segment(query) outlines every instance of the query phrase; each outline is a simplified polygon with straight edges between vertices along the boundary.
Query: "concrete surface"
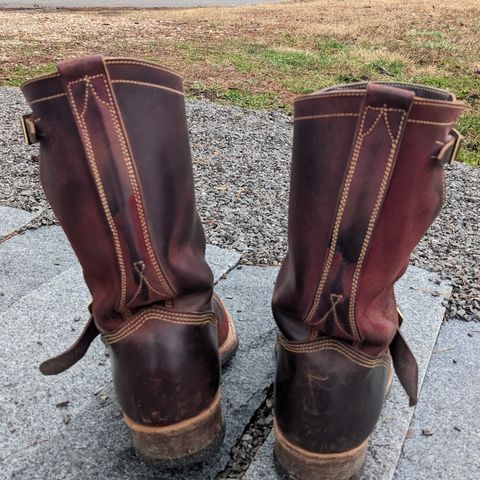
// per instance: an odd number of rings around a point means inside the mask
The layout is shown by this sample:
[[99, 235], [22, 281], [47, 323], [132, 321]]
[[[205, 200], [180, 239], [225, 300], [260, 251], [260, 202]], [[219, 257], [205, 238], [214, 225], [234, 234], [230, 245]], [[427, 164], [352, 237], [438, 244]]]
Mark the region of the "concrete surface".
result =
[[23, 0], [0, 2], [0, 8], [58, 8], [62, 7], [73, 8], [102, 7], [131, 7], [140, 8], [185, 7], [212, 6], [224, 6], [247, 5], [265, 3], [275, 3], [282, 0], [70, 0], [39, 0], [35, 1]]
[[399, 480], [429, 479], [442, 480], [475, 480], [480, 479], [480, 385], [479, 381], [480, 359], [480, 326], [474, 322], [450, 321], [443, 326], [426, 376], [420, 402], [416, 408], [414, 417], [403, 450], [394, 479]]
[[2, 206], [0, 206], [0, 238], [22, 227], [33, 219], [36, 215], [32, 213], [23, 210]]
[[[270, 310], [270, 299], [278, 268], [235, 266], [239, 259], [238, 252], [207, 246], [207, 258], [214, 271], [218, 291], [233, 314], [240, 338], [240, 349], [225, 370], [222, 381], [223, 403], [227, 424], [225, 443], [209, 462], [189, 469], [160, 473], [146, 466], [136, 457], [114, 395], [106, 351], [100, 341], [95, 341], [84, 359], [67, 372], [56, 377], [42, 377], [37, 368], [42, 360], [65, 349], [76, 339], [88, 317], [87, 306], [90, 300], [79, 266], [60, 227], [44, 227], [13, 237], [0, 245], [0, 318], [1, 325], [0, 348], [0, 479], [108, 480], [135, 479], [214, 479], [225, 467], [230, 457], [230, 451], [264, 398], [266, 390], [273, 380], [275, 327]], [[450, 287], [438, 283], [434, 274], [411, 266], [396, 287], [397, 296], [406, 318], [403, 329], [419, 362], [421, 383], [425, 379], [414, 419], [410, 425], [414, 410], [409, 408], [406, 396], [396, 380], [371, 441], [363, 480], [403, 480], [426, 478], [474, 480], [480, 477], [480, 462], [472, 446], [480, 443], [479, 388], [477, 381], [480, 335], [474, 324], [450, 323], [445, 325], [435, 346], [444, 313], [442, 301], [450, 296]], [[277, 479], [272, 460], [273, 433], [271, 434], [246, 473], [245, 480]], [[0, 209], [0, 224], [7, 225], [5, 232], [13, 231], [29, 218], [26, 212]], [[431, 365], [425, 376], [434, 349]]]
[[[421, 386], [434, 348], [443, 317], [444, 311], [442, 304], [443, 299], [450, 296], [451, 288], [445, 285], [437, 285], [435, 275], [418, 268], [410, 267], [396, 286], [396, 292], [398, 301], [406, 318], [402, 330], [409, 342], [418, 362], [420, 371], [419, 380]], [[395, 377], [393, 386], [385, 404], [379, 421], [371, 439], [362, 480], [391, 480], [395, 472], [395, 468], [401, 453], [402, 447], [414, 410], [408, 406], [408, 398]], [[274, 440], [274, 435], [272, 431], [267, 442], [263, 445], [243, 480], [273, 479], [277, 478], [273, 461], [272, 448]]]

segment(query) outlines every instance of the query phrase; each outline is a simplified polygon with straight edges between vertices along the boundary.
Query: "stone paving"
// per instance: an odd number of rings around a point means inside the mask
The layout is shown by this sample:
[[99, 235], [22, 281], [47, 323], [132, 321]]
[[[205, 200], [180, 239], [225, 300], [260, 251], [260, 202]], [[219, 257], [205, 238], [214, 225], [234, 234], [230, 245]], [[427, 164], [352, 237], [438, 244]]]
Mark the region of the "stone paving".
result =
[[[236, 266], [240, 256], [237, 252], [208, 246], [207, 258], [215, 273], [217, 289], [234, 316], [240, 337], [239, 351], [223, 372], [222, 388], [227, 430], [225, 441], [218, 453], [205, 464], [184, 470], [160, 473], [146, 466], [134, 455], [130, 438], [114, 398], [107, 357], [102, 342], [96, 341], [84, 359], [67, 372], [56, 377], [43, 377], [36, 368], [42, 360], [61, 351], [77, 337], [88, 316], [89, 293], [84, 285], [80, 268], [60, 227], [45, 227], [10, 237], [0, 245], [0, 320], [2, 327], [0, 346], [0, 479], [96, 479], [215, 479], [228, 463], [230, 452], [263, 400], [273, 379], [275, 328], [270, 310], [270, 299], [277, 271], [275, 267]], [[474, 324], [453, 322], [442, 325], [444, 313], [442, 301], [450, 296], [450, 287], [439, 282], [436, 275], [412, 266], [397, 285], [397, 295], [406, 318], [404, 329], [419, 363], [423, 385], [417, 410], [409, 408], [407, 398], [396, 381], [371, 442], [363, 480], [400, 480], [424, 478], [473, 480], [480, 478], [480, 463], [478, 453], [480, 425], [478, 410], [480, 395], [477, 379], [480, 335]], [[248, 480], [277, 478], [272, 461], [273, 432], [259, 451], [243, 478]], [[27, 212], [0, 207], [1, 235], [7, 235], [32, 219]]]

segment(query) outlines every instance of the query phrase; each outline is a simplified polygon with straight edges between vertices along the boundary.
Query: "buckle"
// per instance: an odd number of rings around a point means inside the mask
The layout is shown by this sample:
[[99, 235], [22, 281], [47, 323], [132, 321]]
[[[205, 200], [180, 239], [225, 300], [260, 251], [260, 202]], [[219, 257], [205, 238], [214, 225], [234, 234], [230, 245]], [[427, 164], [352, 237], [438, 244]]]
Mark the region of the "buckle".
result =
[[440, 151], [435, 157], [444, 165], [450, 164], [456, 160], [459, 151], [463, 143], [464, 138], [456, 129], [452, 129], [450, 133], [450, 140], [445, 144], [443, 146]]
[[25, 141], [29, 146], [38, 142], [38, 137], [37, 137], [35, 124], [31, 117], [31, 114], [26, 114], [21, 117], [21, 121], [22, 129]]
[[450, 164], [454, 161], [455, 161], [458, 155], [459, 151], [463, 144], [464, 138], [456, 129], [452, 129], [450, 133], [454, 138], [455, 139], [453, 147], [452, 153], [448, 161], [449, 165]]

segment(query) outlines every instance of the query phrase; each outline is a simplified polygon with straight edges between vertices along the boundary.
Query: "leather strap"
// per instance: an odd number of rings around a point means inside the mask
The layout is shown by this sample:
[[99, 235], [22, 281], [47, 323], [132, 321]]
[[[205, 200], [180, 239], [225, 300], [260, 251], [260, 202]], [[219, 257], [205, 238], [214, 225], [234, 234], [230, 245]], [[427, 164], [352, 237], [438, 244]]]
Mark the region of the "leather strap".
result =
[[95, 324], [92, 316], [90, 318], [81, 334], [74, 344], [69, 349], [57, 356], [50, 358], [42, 363], [39, 368], [42, 374], [47, 375], [56, 375], [66, 370], [78, 362], [86, 353], [91, 343], [100, 333]]
[[322, 263], [324, 269], [316, 294], [314, 303], [305, 320], [319, 332], [331, 336], [340, 336], [359, 344], [362, 340], [355, 321], [355, 309], [356, 297], [364, 260], [367, 254], [371, 238], [387, 192], [411, 107], [413, 106], [414, 92], [407, 90], [369, 83], [367, 87], [363, 104], [360, 111], [349, 160], [339, 194], [334, 222], [332, 226], [330, 244]]

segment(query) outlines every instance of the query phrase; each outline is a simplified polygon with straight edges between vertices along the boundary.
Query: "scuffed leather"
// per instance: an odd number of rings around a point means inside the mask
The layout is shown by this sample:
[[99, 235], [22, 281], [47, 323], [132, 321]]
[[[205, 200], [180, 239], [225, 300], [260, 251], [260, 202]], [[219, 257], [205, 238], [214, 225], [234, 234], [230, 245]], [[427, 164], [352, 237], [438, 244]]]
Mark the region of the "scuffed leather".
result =
[[[308, 451], [320, 453], [336, 453], [352, 449], [359, 445], [369, 436], [379, 416], [384, 399], [387, 382], [389, 359], [387, 355], [380, 357], [384, 362], [372, 368], [360, 365], [336, 349], [340, 341], [334, 341], [329, 348], [309, 353], [294, 353], [287, 350], [280, 344], [277, 354], [277, 369], [275, 387], [275, 415], [277, 424], [284, 435], [293, 443]], [[348, 350], [352, 348], [344, 344]]]
[[112, 370], [117, 398], [125, 414], [136, 422], [148, 425], [163, 426], [178, 422], [196, 416], [210, 406], [219, 388], [220, 370], [216, 326], [210, 323], [196, 326], [192, 325], [182, 325], [154, 320], [150, 320], [140, 329], [120, 342], [110, 345]]

